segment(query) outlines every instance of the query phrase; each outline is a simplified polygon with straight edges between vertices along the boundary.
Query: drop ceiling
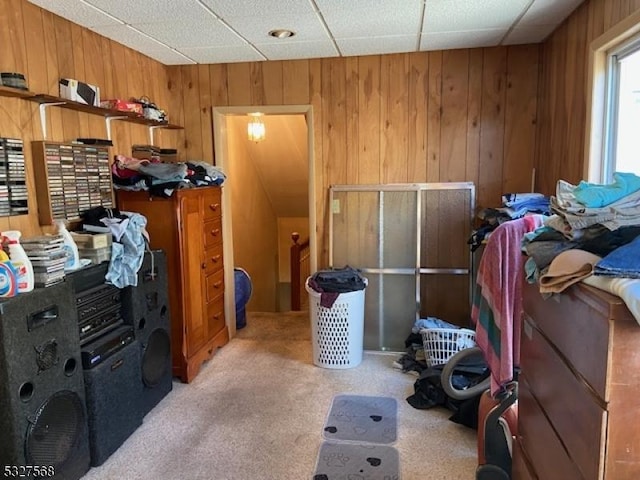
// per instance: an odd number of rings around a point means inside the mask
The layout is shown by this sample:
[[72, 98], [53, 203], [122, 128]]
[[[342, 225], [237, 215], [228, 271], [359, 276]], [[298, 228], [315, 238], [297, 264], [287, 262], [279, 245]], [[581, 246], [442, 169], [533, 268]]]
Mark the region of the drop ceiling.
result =
[[[542, 41], [584, 0], [28, 0], [33, 3], [60, 16], [125, 45], [167, 65], [224, 63], [364, 55], [537, 43]], [[288, 29], [296, 32], [293, 37], [282, 39], [270, 37], [267, 32], [276, 29]]]

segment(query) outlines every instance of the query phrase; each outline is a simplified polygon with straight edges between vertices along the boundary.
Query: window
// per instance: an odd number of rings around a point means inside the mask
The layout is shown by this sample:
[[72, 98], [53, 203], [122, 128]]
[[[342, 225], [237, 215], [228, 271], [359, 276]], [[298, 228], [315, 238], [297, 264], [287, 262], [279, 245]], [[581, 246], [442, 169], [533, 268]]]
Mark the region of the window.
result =
[[602, 176], [604, 181], [611, 182], [613, 172], [631, 172], [640, 176], [640, 38], [636, 37], [609, 51], [607, 57], [608, 62], [607, 75], [607, 104], [605, 124], [605, 135]]

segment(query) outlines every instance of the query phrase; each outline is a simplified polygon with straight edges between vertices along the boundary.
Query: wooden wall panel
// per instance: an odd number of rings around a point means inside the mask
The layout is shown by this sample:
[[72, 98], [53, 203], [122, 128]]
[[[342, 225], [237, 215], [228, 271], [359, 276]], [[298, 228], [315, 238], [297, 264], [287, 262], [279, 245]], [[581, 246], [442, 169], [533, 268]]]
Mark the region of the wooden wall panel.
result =
[[409, 63], [408, 54], [383, 55], [381, 65], [381, 92], [382, 96], [381, 109], [381, 120], [382, 124], [381, 139], [381, 153], [382, 183], [405, 183], [409, 181], [408, 176], [407, 148], [408, 144], [407, 134], [408, 130], [408, 95]]
[[358, 95], [358, 154], [358, 176], [354, 181], [359, 184], [377, 184], [381, 183], [380, 162], [381, 122], [380, 118], [381, 112], [380, 65], [380, 56], [368, 56], [359, 58], [358, 66], [359, 70], [358, 75], [359, 84]]
[[586, 91], [589, 46], [592, 41], [619, 22], [640, 9], [640, 0], [586, 0], [542, 45], [540, 74], [538, 97], [538, 124], [536, 158], [535, 162], [538, 172], [536, 190], [553, 195], [558, 179], [576, 183], [583, 179], [587, 97], [590, 93]]
[[408, 127], [407, 131], [408, 139], [408, 177], [417, 182], [427, 182], [427, 152], [428, 138], [427, 119], [428, 97], [428, 55], [413, 53], [409, 55]]
[[440, 139], [441, 143], [440, 181], [447, 182], [464, 181], [466, 176], [466, 137], [468, 110], [469, 70], [469, 50], [452, 50], [443, 52], [442, 113], [442, 119]]
[[535, 129], [537, 110], [537, 79], [539, 64], [530, 59], [537, 59], [538, 46], [533, 45], [509, 47], [507, 60], [509, 65], [508, 69], [506, 91], [505, 132], [504, 151], [505, 159], [503, 173], [503, 187], [506, 192], [516, 192], [518, 187], [527, 183], [531, 183], [535, 161]]
[[481, 121], [480, 160], [479, 184], [477, 194], [477, 204], [480, 209], [500, 204], [500, 197], [503, 192], [502, 179], [504, 154], [503, 146], [505, 126], [504, 117], [506, 94], [506, 48], [490, 48], [485, 50], [484, 57]]

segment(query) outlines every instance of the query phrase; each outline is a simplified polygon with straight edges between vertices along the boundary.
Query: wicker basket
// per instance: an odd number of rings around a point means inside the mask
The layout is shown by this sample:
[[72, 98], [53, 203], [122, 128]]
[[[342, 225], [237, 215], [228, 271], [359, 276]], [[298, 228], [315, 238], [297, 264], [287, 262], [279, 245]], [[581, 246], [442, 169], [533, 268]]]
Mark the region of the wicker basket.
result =
[[463, 328], [425, 328], [420, 331], [422, 338], [426, 362], [429, 367], [446, 364], [452, 356], [461, 350], [475, 346], [475, 331]]

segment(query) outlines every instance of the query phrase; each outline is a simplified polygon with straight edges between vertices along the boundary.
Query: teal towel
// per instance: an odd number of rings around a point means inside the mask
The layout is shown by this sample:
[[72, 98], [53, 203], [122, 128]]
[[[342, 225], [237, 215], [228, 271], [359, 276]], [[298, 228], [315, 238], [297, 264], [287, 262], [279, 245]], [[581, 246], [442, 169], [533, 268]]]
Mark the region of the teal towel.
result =
[[594, 208], [600, 208], [609, 205], [630, 194], [640, 190], [640, 178], [632, 173], [627, 173], [617, 172], [613, 174], [614, 180], [612, 184], [603, 185], [599, 184], [593, 184], [583, 181], [578, 184], [573, 192], [578, 202], [587, 207]]

